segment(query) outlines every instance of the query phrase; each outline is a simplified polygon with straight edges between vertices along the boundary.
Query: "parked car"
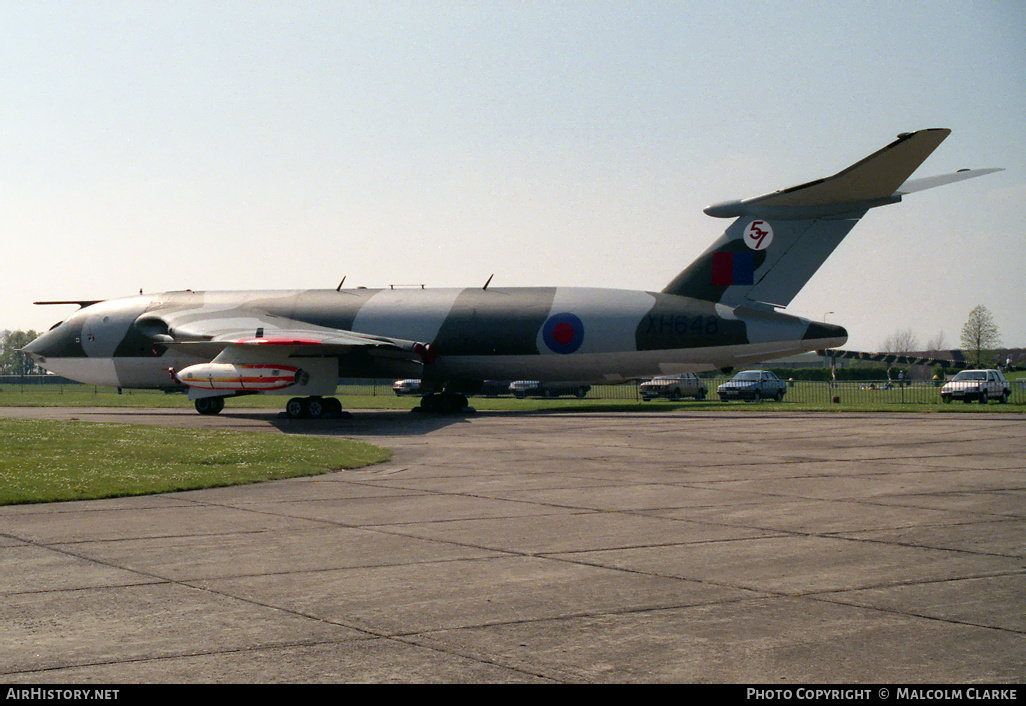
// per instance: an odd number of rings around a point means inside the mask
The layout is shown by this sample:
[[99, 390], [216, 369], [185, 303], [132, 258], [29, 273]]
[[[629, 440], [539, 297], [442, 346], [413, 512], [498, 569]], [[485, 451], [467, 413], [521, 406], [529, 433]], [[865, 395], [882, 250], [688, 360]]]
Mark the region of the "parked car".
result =
[[954, 399], [962, 399], [966, 404], [975, 400], [983, 404], [987, 403], [990, 399], [996, 399], [1003, 403], [1007, 402], [1011, 393], [1011, 385], [1000, 370], [992, 369], [978, 369], [976, 370], [963, 370], [956, 374], [954, 378], [942, 387], [941, 396], [943, 402], [949, 403]]
[[488, 397], [496, 397], [510, 393], [510, 382], [498, 380], [486, 380], [481, 383], [480, 395]]
[[738, 373], [729, 381], [719, 386], [717, 391], [722, 401], [733, 399], [745, 399], [750, 400], [769, 399], [782, 400], [786, 390], [786, 384], [773, 373], [765, 370], [751, 370]]
[[418, 379], [404, 379], [402, 380], [396, 380], [393, 384], [392, 388], [394, 393], [398, 396], [411, 395], [417, 395], [421, 394], [421, 381]]
[[705, 382], [692, 373], [659, 376], [639, 384], [639, 392], [643, 401], [649, 401], [657, 397], [661, 397], [676, 401], [684, 397], [693, 397], [699, 400], [705, 399], [708, 390]]
[[585, 397], [592, 387], [586, 384], [561, 382], [546, 382], [521, 380], [512, 382], [509, 386], [509, 390], [516, 398], [523, 398], [528, 396], [541, 397], [556, 397], [566, 395], [571, 395], [581, 398]]

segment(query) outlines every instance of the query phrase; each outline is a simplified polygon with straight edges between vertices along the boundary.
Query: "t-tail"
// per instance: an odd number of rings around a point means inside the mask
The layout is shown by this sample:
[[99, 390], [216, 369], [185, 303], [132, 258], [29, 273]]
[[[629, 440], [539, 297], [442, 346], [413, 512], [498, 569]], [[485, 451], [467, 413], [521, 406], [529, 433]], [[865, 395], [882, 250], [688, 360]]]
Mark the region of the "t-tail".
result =
[[962, 170], [951, 174], [914, 180], [908, 178], [951, 132], [946, 128], [933, 128], [899, 135], [896, 141], [835, 175], [758, 197], [717, 204], [704, 209], [709, 216], [737, 219], [718, 240], [670, 283], [662, 292], [730, 305], [768, 308], [787, 306], [865, 213], [871, 208], [900, 202], [904, 194], [1002, 170], [998, 169]]

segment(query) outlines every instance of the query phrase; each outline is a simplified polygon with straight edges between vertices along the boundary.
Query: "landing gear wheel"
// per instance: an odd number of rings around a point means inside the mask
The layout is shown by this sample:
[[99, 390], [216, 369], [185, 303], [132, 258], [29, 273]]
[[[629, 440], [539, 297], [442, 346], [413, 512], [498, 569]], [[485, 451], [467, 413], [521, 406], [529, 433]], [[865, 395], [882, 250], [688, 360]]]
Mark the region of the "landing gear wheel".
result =
[[306, 400], [306, 415], [311, 418], [316, 419], [321, 418], [327, 415], [327, 408], [322, 397], [311, 397]]
[[436, 395], [432, 393], [422, 396], [419, 407], [423, 412], [431, 412], [435, 411], [436, 403]]
[[307, 406], [307, 402], [304, 398], [292, 398], [286, 403], [285, 412], [290, 419], [297, 419], [304, 418], [308, 415]]
[[452, 395], [447, 394], [443, 394], [439, 395], [435, 406], [436, 411], [441, 414], [450, 414], [456, 411], [456, 402]]
[[420, 409], [424, 412], [432, 412], [440, 414], [452, 414], [458, 412], [468, 406], [469, 402], [466, 396], [461, 394], [444, 392], [442, 393], [431, 393], [421, 398]]
[[224, 407], [224, 398], [220, 397], [211, 397], [209, 398], [199, 398], [194, 401], [194, 406], [197, 412], [206, 415], [215, 415], [221, 412]]

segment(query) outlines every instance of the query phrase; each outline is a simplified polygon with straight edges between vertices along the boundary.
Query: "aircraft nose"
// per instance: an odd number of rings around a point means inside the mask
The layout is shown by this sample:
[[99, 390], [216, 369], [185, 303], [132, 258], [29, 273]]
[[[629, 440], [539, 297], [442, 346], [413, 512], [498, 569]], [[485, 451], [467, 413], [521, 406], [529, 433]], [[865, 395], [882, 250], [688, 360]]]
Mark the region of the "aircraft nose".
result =
[[811, 322], [802, 340], [816, 340], [825, 339], [831, 342], [829, 347], [842, 345], [848, 340], [848, 334], [845, 328], [841, 326], [827, 323]]
[[33, 361], [40, 364], [45, 363], [48, 358], [79, 357], [84, 355], [80, 343], [80, 335], [81, 326], [74, 321], [70, 320], [56, 326], [39, 336], [20, 350], [31, 357]]
[[47, 334], [44, 333], [20, 349], [18, 350], [28, 355], [36, 362], [39, 362], [39, 359], [45, 357], [46, 353], [46, 344], [44, 340]]

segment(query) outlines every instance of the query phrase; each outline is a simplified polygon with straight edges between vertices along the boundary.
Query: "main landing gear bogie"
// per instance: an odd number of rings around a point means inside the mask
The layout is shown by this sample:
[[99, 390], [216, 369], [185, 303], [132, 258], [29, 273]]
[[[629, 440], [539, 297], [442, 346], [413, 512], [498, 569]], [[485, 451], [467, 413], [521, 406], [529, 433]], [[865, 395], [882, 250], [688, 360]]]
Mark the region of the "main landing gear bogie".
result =
[[214, 415], [218, 414], [224, 409], [225, 403], [223, 397], [207, 397], [194, 400], [194, 406], [197, 412], [204, 415]]
[[425, 413], [452, 414], [460, 412], [467, 408], [469, 404], [468, 398], [464, 395], [456, 393], [443, 392], [441, 393], [429, 393], [421, 398], [420, 405], [414, 410]]
[[342, 406], [337, 398], [315, 396], [303, 398], [298, 397], [289, 399], [285, 407], [285, 415], [291, 419], [311, 419], [338, 418], [343, 416]]
[[[304, 398], [292, 398], [286, 404], [284, 414], [291, 419], [312, 419], [338, 418], [345, 416], [339, 399], [331, 397], [327, 398], [316, 396]], [[223, 411], [225, 404], [225, 397], [210, 397], [196, 399], [193, 404], [197, 412], [204, 415], [216, 415]]]

